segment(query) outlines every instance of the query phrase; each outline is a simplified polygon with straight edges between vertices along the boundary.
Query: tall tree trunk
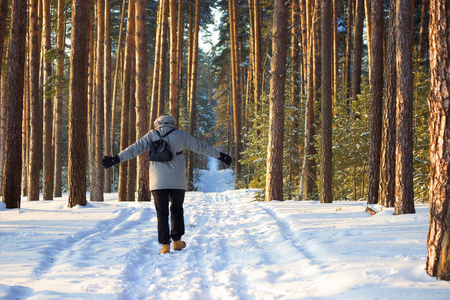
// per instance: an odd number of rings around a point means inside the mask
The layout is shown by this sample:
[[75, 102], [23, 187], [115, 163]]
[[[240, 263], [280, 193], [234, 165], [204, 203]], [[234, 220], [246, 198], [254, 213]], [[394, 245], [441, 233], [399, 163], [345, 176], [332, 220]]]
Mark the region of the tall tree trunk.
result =
[[371, 57], [370, 70], [371, 68], [370, 89], [370, 99], [371, 103], [370, 116], [370, 132], [369, 165], [369, 175], [368, 204], [374, 204], [378, 203], [379, 197], [380, 167], [381, 146], [382, 128], [383, 85], [383, 75], [384, 71], [383, 64], [384, 19], [383, 6], [383, 0], [371, 0], [371, 18], [368, 23], [372, 23], [372, 40], [370, 49]]
[[[192, 48], [192, 55], [191, 76], [188, 80], [190, 81], [190, 88], [189, 97], [188, 101], [190, 105], [189, 109], [190, 113], [189, 118], [189, 133], [194, 136], [196, 121], [195, 123], [196, 115], [196, 84], [197, 76], [199, 41], [199, 36], [200, 14], [200, 0], [196, 0], [195, 7], [195, 16], [193, 37]], [[192, 151], [188, 151], [188, 190], [193, 190], [193, 182], [194, 156]]]
[[283, 200], [283, 150], [284, 128], [284, 117], [285, 85], [287, 72], [286, 67], [287, 48], [288, 40], [288, 31], [287, 26], [288, 10], [284, 0], [274, 0], [273, 22], [272, 37], [272, 57], [271, 66], [270, 89], [269, 135], [268, 146], [265, 201], [278, 200]]
[[402, 214], [415, 213], [414, 202], [413, 169], [413, 85], [412, 58], [412, 36], [411, 32], [412, 28], [411, 20], [411, 15], [413, 11], [411, 4], [406, 1], [400, 1], [397, 9], [396, 18], [396, 34], [397, 78], [397, 101], [396, 108], [397, 112], [396, 121], [396, 175], [395, 214]]
[[101, 168], [101, 161], [104, 154], [103, 140], [104, 134], [104, 80], [103, 76], [104, 54], [104, 33], [105, 17], [104, 13], [105, 9], [105, 5], [104, 0], [97, 0], [97, 34], [96, 61], [95, 84], [96, 88], [95, 91], [95, 111], [94, 115], [95, 123], [95, 155], [93, 164], [95, 185], [91, 190], [91, 201], [103, 201], [104, 175], [103, 168]]
[[[136, 113], [135, 109], [136, 103], [136, 79], [136, 63], [134, 55], [135, 51], [134, 43], [133, 43], [131, 63], [130, 85], [129, 100], [129, 144], [131, 144], [135, 141], [136, 135]], [[135, 201], [136, 187], [137, 170], [137, 166], [136, 159], [132, 159], [128, 161], [128, 166], [127, 201]]]
[[314, 144], [315, 127], [314, 120], [314, 101], [315, 97], [314, 80], [314, 50], [313, 46], [314, 38], [314, 34], [313, 25], [316, 19], [316, 13], [313, 4], [313, 0], [307, 0], [306, 6], [307, 26], [307, 45], [308, 43], [307, 52], [308, 61], [307, 63], [308, 67], [307, 86], [307, 102], [305, 112], [305, 142], [303, 163], [299, 194], [301, 199], [307, 199], [311, 197], [315, 186], [316, 173], [314, 167], [315, 163], [314, 158], [316, 151]]
[[339, 0], [333, 0], [333, 71], [332, 69], [333, 75], [333, 103], [337, 103], [338, 91], [339, 68], [339, 43], [338, 28], [337, 5], [337, 1]]
[[[105, 36], [104, 45], [104, 104], [105, 115], [104, 122], [104, 154], [108, 156], [113, 156], [112, 147], [112, 143], [111, 134], [113, 125], [111, 121], [112, 106], [111, 99], [111, 87], [112, 89], [111, 72], [112, 61], [111, 54], [110, 14], [111, 10], [110, 3], [111, 0], [105, 0], [104, 31], [104, 38]], [[104, 190], [106, 193], [110, 193], [112, 186], [112, 175], [113, 169], [110, 168], [103, 171], [105, 176], [104, 185], [105, 183]]]
[[[259, 11], [260, 9], [259, 0], [254, 0], [253, 11], [254, 23], [253, 21], [254, 31], [254, 73], [253, 77], [254, 81], [254, 103], [255, 116], [258, 116], [260, 112], [260, 105], [262, 77], [263, 71], [262, 73], [261, 44], [260, 16]], [[259, 128], [256, 133], [259, 137]], [[260, 127], [256, 124], [255, 124], [257, 128]]]
[[[0, 112], [1, 116], [0, 131], [1, 136], [0, 137], [0, 173], [1, 179], [0, 183], [1, 189], [0, 191], [3, 195], [3, 181], [4, 171], [6, 144], [6, 137], [7, 115], [7, 104], [9, 77], [9, 70], [4, 70], [2, 74], [1, 83], [1, 105]], [[22, 181], [27, 181], [27, 174], [26, 169], [22, 167], [23, 168], [22, 173], [26, 176], [22, 178]], [[9, 54], [8, 56], [9, 49], [7, 49], [4, 62], [8, 62], [9, 66]], [[25, 159], [26, 151], [23, 155]], [[27, 149], [25, 146], [25, 152]], [[22, 187], [25, 185], [27, 184], [23, 184]]]
[[29, 37], [30, 41], [30, 86], [31, 98], [30, 102], [31, 107], [30, 116], [31, 130], [30, 135], [31, 139], [28, 181], [28, 201], [39, 200], [39, 188], [42, 147], [42, 110], [41, 110], [39, 90], [40, 85], [39, 81], [40, 59], [39, 51], [40, 51], [38, 36], [38, 0], [34, 0], [31, 2], [30, 13], [30, 19], [29, 23], [30, 31]]
[[[120, 24], [118, 42], [116, 56], [115, 68], [114, 77], [112, 101], [112, 112], [111, 114], [112, 118], [111, 122], [112, 126], [111, 131], [111, 153], [114, 153], [115, 129], [116, 111], [117, 93], [119, 82], [119, 72], [122, 58], [122, 48], [123, 30], [126, 8], [126, 0], [123, 0], [121, 15], [121, 19]], [[111, 172], [113, 177], [115, 173]]]
[[154, 122], [158, 116], [158, 108], [160, 88], [159, 83], [160, 85], [160, 79], [159, 81], [161, 67], [160, 64], [161, 60], [160, 59], [160, 50], [162, 42], [161, 37], [160, 31], [161, 33], [163, 25], [164, 5], [164, 1], [168, 1], [169, 0], [158, 0], [158, 12], [157, 21], [156, 38], [155, 53], [154, 64], [153, 79], [151, 101], [151, 106], [150, 127], [152, 127]]
[[430, 3], [430, 69], [431, 73], [430, 88], [430, 93], [428, 100], [430, 115], [429, 123], [430, 137], [430, 185], [429, 192], [430, 200], [429, 229], [427, 243], [427, 250], [428, 254], [426, 268], [428, 274], [442, 280], [450, 281], [450, 214], [449, 165], [450, 151], [449, 142], [450, 125], [448, 121], [450, 117], [450, 112], [448, 104], [450, 100], [450, 96], [447, 89], [450, 84], [450, 77], [447, 70], [450, 66], [450, 60], [449, 56], [450, 46], [449, 38], [450, 32], [450, 4], [443, 0], [435, 0]]
[[169, 4], [169, 0], [164, 0], [163, 17], [162, 22], [161, 33], [160, 31], [161, 37], [160, 52], [158, 57], [160, 60], [160, 74], [159, 78], [158, 109], [158, 116], [163, 115], [165, 110], [165, 102], [166, 80], [167, 57], [168, 41], [168, 22]]
[[13, 4], [12, 30], [10, 52], [10, 67], [9, 86], [14, 87], [9, 89], [8, 93], [7, 126], [7, 134], [4, 175], [3, 182], [3, 200], [6, 204], [6, 208], [20, 208], [21, 194], [20, 186], [21, 180], [21, 172], [17, 172], [22, 168], [22, 127], [22, 116], [23, 102], [24, 80], [25, 52], [27, 8], [26, 1], [14, 1]]
[[[129, 119], [130, 111], [129, 103], [130, 95], [131, 67], [134, 52], [135, 16], [135, 5], [128, 5], [128, 21], [126, 42], [125, 57], [122, 103], [121, 137], [120, 142], [120, 149], [124, 149], [130, 145], [129, 127], [130, 127]], [[133, 201], [127, 197], [128, 177], [128, 167], [129, 161], [119, 164], [119, 186], [118, 197], [119, 201]]]
[[[370, 67], [372, 59], [372, 54], [370, 50], [371, 49], [372, 37], [372, 26], [374, 26], [375, 25], [371, 23], [371, 1], [369, 0], [364, 0], [365, 12], [366, 21], [367, 33], [367, 38], [368, 58], [368, 63]], [[369, 66], [369, 83], [371, 79], [371, 74], [372, 70]], [[383, 19], [383, 23], [384, 25], [384, 21]]]
[[[53, 134], [54, 146], [54, 197], [62, 197], [62, 117], [63, 109], [62, 96], [63, 98], [62, 89], [62, 85], [58, 83], [55, 97], [54, 118], [54, 130]], [[60, 53], [58, 57], [56, 75], [58, 79], [62, 81], [64, 69], [64, 56], [60, 54], [64, 53], [65, 47], [65, 0], [58, 0], [58, 16], [57, 39], [57, 48]]]
[[427, 28], [428, 28], [427, 14], [429, 13], [430, 0], [422, 0], [421, 22], [420, 27], [419, 41], [418, 54], [418, 59], [420, 60], [424, 58], [425, 52], [425, 45], [427, 40], [428, 32]]
[[240, 170], [241, 168], [239, 160], [240, 160], [241, 144], [241, 97], [239, 75], [239, 46], [237, 30], [237, 4], [236, 0], [229, 0], [230, 28], [231, 61], [232, 69], [232, 84], [233, 106], [234, 133], [235, 145], [235, 149], [234, 153], [235, 159], [235, 183], [237, 187], [240, 177]]
[[[148, 111], [147, 104], [147, 75], [148, 71], [147, 48], [146, 19], [145, 8], [146, 0], [138, 0], [136, 3], [136, 38], [135, 42], [136, 46], [136, 99], [137, 103], [136, 108], [136, 125], [137, 131], [136, 140], [144, 136], [148, 131], [148, 119], [147, 115]], [[138, 201], [150, 201], [149, 180], [149, 162], [147, 153], [137, 157], [138, 173]]]
[[88, 53], [89, 35], [85, 34], [89, 32], [90, 26], [89, 18], [92, 4], [92, 0], [73, 0], [72, 9], [72, 25], [71, 50], [69, 103], [69, 148], [68, 179], [69, 183], [68, 190], [69, 199], [68, 206], [72, 207], [76, 205], [86, 205], [86, 173], [87, 151], [87, 96], [88, 84], [87, 80], [88, 76]]
[[95, 13], [95, 8], [93, 3], [94, 10], [91, 11], [90, 20], [89, 39], [88, 82], [88, 150], [88, 158], [89, 170], [88, 168], [89, 176], [89, 188], [91, 192], [96, 190], [95, 184], [98, 182], [95, 179], [95, 165], [94, 167], [96, 151], [95, 150], [95, 104], [96, 104], [95, 97], [95, 81], [94, 74], [95, 70], [94, 66], [95, 62], [94, 35], [94, 19], [96, 19]]
[[[52, 66], [51, 62], [44, 59], [44, 109], [43, 144], [43, 199], [48, 200], [53, 200], [53, 186], [54, 182], [53, 180], [54, 172], [53, 149], [52, 141], [53, 135], [53, 98], [49, 94], [51, 91], [48, 80], [52, 73]], [[51, 48], [51, 23], [50, 4], [50, 0], [43, 0], [43, 11], [44, 47], [43, 56], [45, 58], [47, 53]]]
[[[0, 0], [0, 66], [2, 66], [2, 62], [4, 51], [4, 45], [6, 33], [6, 20], [7, 16], [8, 0]], [[2, 68], [0, 68], [0, 80], [1, 78], [2, 72]]]
[[352, 97], [353, 101], [357, 101], [357, 97], [361, 92], [361, 80], [362, 58], [362, 38], [363, 34], [364, 12], [364, 0], [357, 0], [356, 7], [356, 22], [354, 40], [355, 40], [354, 45], [353, 73], [352, 80]]
[[173, 117], [177, 120], [177, 124], [179, 124], [179, 106], [181, 86], [182, 78], [181, 79], [182, 74], [183, 56], [183, 47], [184, 25], [183, 0], [179, 0], [178, 3], [178, 16], [177, 18], [178, 22], [177, 27], [178, 25], [178, 31], [177, 29], [178, 34], [177, 39], [178, 37], [177, 46], [177, 73], [175, 74], [177, 77], [177, 83], [178, 87], [177, 92], [178, 94], [177, 99], [178, 105], [177, 109], [176, 116]]
[[332, 17], [332, 0], [323, 0], [321, 10], [321, 34], [322, 36], [321, 47], [322, 65], [321, 63], [322, 75], [321, 101], [322, 125], [322, 161], [321, 166], [322, 170], [321, 175], [321, 203], [332, 203], [333, 199], [332, 182], [332, 82], [331, 78], [332, 68], [332, 49], [329, 44], [332, 44], [332, 25], [329, 21]]
[[345, 98], [347, 98], [347, 109], [349, 113], [351, 112], [350, 97], [351, 87], [350, 89], [351, 83], [351, 63], [352, 45], [352, 41], [353, 9], [353, 5], [355, 0], [348, 0], [347, 17], [347, 32], [346, 51], [345, 66], [345, 70], [343, 78], [343, 84], [345, 92]]
[[397, 88], [396, 57], [395, 17], [396, 5], [396, 1], [391, 1], [389, 9], [389, 19], [387, 45], [386, 58], [386, 67], [384, 76], [386, 79], [384, 87], [383, 118], [383, 124], [382, 141], [380, 167], [380, 177], [379, 204], [389, 207], [394, 207], [395, 197], [395, 163], [396, 159], [395, 155], [396, 123], [396, 92]]
[[[299, 113], [301, 109], [300, 90], [300, 42], [299, 37], [301, 37], [300, 32], [300, 21], [299, 0], [293, 0], [291, 7], [291, 17], [292, 21], [291, 40], [291, 58], [292, 62], [291, 81], [291, 104], [292, 108], [290, 113], [291, 117], [291, 129], [290, 154], [293, 162], [288, 166], [289, 170], [289, 176], [290, 182], [294, 182], [294, 179], [298, 177], [298, 172], [300, 168], [299, 163], [300, 150], [298, 129], [299, 127]], [[291, 188], [288, 189], [288, 199], [292, 199]]]
[[178, 95], [179, 97], [178, 88], [179, 88], [178, 81], [178, 54], [177, 50], [178, 34], [182, 34], [182, 32], [178, 33], [177, 18], [177, 8], [175, 0], [169, 0], [170, 6], [170, 63], [170, 74], [169, 78], [170, 82], [169, 87], [169, 95], [170, 115], [174, 117], [178, 121], [179, 110], [178, 105]]

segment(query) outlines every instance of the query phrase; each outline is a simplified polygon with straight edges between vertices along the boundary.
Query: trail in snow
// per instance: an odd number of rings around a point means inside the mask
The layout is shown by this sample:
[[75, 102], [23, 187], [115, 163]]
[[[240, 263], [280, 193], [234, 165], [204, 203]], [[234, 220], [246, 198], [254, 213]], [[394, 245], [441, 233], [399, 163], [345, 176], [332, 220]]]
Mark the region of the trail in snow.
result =
[[201, 189], [214, 192], [188, 192], [185, 199], [186, 249], [159, 256], [160, 246], [157, 242], [156, 214], [152, 203], [117, 203], [117, 194], [106, 194], [105, 203], [91, 203], [86, 207], [66, 208], [67, 197], [53, 201], [23, 202], [21, 212], [0, 208], [0, 299], [222, 299], [448, 299], [450, 295], [450, 283], [438, 281], [426, 275], [424, 269], [426, 257], [426, 237], [428, 222], [428, 205], [417, 204], [415, 215], [393, 216], [391, 209], [385, 209], [373, 217], [365, 213], [363, 202], [336, 202], [332, 204], [321, 204], [313, 201], [301, 202], [292, 201], [252, 202], [254, 190], [226, 190], [233, 186], [232, 173], [216, 169], [202, 174], [199, 185]]

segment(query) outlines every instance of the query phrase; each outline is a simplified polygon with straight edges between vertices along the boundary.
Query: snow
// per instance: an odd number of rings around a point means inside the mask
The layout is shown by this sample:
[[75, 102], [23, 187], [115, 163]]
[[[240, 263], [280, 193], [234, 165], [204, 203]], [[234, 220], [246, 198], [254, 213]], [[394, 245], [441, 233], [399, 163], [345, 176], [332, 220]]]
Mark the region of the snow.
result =
[[392, 209], [374, 206], [378, 213], [373, 215], [365, 211], [365, 202], [336, 201], [332, 204], [323, 204], [313, 201], [256, 202], [252, 199], [257, 190], [234, 190], [234, 180], [230, 170], [218, 170], [217, 166], [210, 166], [211, 170], [203, 172], [197, 185], [199, 191], [187, 193], [185, 203], [186, 249], [164, 255], [159, 254], [160, 246], [157, 242], [156, 217], [153, 203], [117, 202], [117, 194], [105, 194], [105, 202], [91, 202], [85, 207], [67, 208], [67, 195], [52, 201], [28, 202], [23, 198], [21, 210], [7, 210], [0, 201], [0, 299], [332, 299], [450, 299], [450, 284], [428, 276], [425, 271], [429, 207], [425, 204], [416, 204], [417, 214], [394, 216]]

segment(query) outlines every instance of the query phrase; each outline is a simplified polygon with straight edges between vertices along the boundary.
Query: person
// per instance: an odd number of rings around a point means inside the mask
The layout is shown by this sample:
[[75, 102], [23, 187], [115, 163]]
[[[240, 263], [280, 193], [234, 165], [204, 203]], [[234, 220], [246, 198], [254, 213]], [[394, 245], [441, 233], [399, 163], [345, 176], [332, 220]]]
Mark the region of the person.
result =
[[[201, 141], [182, 130], [177, 129], [176, 119], [169, 115], [162, 115], [154, 121], [154, 130], [149, 131], [146, 135], [141, 138], [114, 157], [109, 156], [105, 156], [102, 162], [103, 168], [109, 168], [116, 164], [132, 159], [141, 154], [149, 150], [152, 142], [162, 139], [168, 143], [173, 155], [172, 161], [150, 161], [149, 172], [150, 190], [154, 200], [157, 215], [158, 241], [162, 246], [160, 253], [169, 253], [171, 239], [173, 242], [173, 250], [180, 250], [186, 247], [186, 243], [180, 239], [185, 233], [184, 215], [183, 206], [185, 196], [186, 184], [186, 168], [185, 159], [183, 153], [184, 148], [203, 155], [217, 158], [229, 166], [233, 159], [228, 155], [216, 149]], [[169, 201], [170, 203], [171, 228], [169, 232]]]

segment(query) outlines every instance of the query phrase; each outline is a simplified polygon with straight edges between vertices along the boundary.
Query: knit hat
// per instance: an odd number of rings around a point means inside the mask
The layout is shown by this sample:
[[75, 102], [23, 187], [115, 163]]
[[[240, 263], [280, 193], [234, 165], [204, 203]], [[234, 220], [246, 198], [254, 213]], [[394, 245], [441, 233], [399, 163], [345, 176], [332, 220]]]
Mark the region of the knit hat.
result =
[[154, 127], [157, 131], [158, 130], [163, 127], [177, 128], [176, 127], [176, 119], [173, 117], [169, 115], [161, 115], [161, 116], [157, 118], [154, 122]]

